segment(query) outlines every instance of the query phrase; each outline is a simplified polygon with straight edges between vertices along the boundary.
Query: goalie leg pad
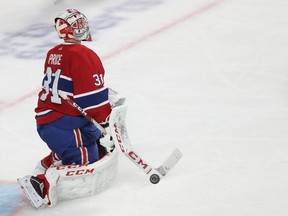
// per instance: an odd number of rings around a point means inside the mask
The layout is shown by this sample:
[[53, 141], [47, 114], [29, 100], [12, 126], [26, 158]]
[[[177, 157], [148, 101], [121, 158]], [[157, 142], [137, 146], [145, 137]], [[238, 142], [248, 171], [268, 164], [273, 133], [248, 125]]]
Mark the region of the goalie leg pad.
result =
[[29, 175], [22, 178], [17, 179], [18, 183], [29, 200], [32, 205], [36, 208], [41, 208], [45, 206], [55, 206], [58, 200], [72, 199], [90, 196], [101, 192], [111, 186], [116, 179], [118, 168], [118, 152], [115, 148], [113, 151], [108, 153], [98, 161], [92, 164], [51, 166], [44, 174], [37, 175], [37, 177]]
[[65, 165], [48, 168], [59, 174], [59, 180], [57, 184], [56, 192], [59, 200], [63, 200], [80, 198], [90, 196], [101, 192], [111, 186], [117, 176], [118, 166], [118, 152], [114, 149], [113, 151], [108, 153], [102, 158], [98, 161], [89, 165], [85, 164], [79, 165]]

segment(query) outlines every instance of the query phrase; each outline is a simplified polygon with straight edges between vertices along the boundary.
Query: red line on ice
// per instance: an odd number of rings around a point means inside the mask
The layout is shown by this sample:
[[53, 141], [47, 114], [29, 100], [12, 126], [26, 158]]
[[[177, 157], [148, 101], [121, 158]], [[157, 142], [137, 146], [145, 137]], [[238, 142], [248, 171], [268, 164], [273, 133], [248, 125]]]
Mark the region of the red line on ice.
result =
[[140, 38], [121, 47], [102, 57], [103, 60], [107, 60], [112, 58], [134, 47], [143, 42], [147, 41], [147, 40], [160, 34], [175, 27], [180, 24], [192, 18], [209, 10], [217, 6], [221, 3], [225, 1], [226, 0], [217, 0], [213, 2], [212, 2], [201, 7], [197, 10], [191, 12], [176, 20], [175, 20], [168, 24], [163, 26], [160, 28]]
[[[211, 9], [223, 2], [226, 0], [216, 0], [212, 2], [201, 7], [195, 11], [193, 11], [176, 20], [168, 24], [163, 26], [156, 30], [144, 36], [124, 45], [117, 49], [102, 57], [102, 61], [108, 60], [131, 49], [136, 46], [143, 42], [147, 41], [147, 40], [175, 27], [180, 24], [190, 19]], [[36, 97], [37, 92], [41, 89], [37, 89], [30, 92], [18, 98], [17, 98], [10, 102], [0, 102], [0, 112], [1, 112], [7, 109], [15, 106], [34, 96]]]
[[36, 98], [37, 93], [39, 89], [32, 91], [22, 96], [17, 98], [10, 102], [5, 102], [1, 101], [0, 104], [0, 112], [1, 112], [7, 109], [15, 106], [28, 99], [33, 97], [34, 95]]

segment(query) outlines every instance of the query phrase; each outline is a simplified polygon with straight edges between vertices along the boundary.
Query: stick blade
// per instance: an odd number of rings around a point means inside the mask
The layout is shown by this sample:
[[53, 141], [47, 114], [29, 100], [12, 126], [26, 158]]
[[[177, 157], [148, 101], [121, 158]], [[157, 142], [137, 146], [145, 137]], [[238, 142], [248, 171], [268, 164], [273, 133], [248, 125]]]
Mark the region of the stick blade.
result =
[[182, 154], [178, 148], [176, 148], [165, 161], [161, 166], [157, 168], [157, 169], [162, 176], [165, 176], [178, 162], [181, 159], [182, 155]]

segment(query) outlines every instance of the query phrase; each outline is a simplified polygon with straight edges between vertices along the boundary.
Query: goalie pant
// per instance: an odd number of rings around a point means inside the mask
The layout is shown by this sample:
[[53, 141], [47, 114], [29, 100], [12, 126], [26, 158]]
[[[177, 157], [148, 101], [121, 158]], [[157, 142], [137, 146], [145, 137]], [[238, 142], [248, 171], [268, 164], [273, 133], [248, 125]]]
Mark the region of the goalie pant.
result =
[[37, 125], [37, 130], [42, 140], [48, 145], [52, 152], [56, 153], [58, 157], [62, 160], [62, 164], [66, 165], [73, 164], [86, 164], [96, 162], [99, 158], [99, 150], [96, 144], [101, 136], [101, 133], [99, 129], [89, 121], [83, 117], [64, 116], [60, 118], [49, 124], [41, 125]]

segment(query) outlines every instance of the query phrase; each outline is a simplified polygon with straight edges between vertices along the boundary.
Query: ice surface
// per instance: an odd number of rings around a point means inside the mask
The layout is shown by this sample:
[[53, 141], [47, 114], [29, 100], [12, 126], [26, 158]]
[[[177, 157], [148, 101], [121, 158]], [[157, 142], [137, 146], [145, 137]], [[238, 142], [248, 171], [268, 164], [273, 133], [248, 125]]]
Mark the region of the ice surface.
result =
[[[288, 216], [288, 211], [288, 144], [288, 77], [287, 73], [288, 39], [288, 1], [282, 0], [104, 0], [59, 1], [56, 5], [53, 0], [2, 0], [1, 5], [0, 56], [1, 74], [0, 97], [1, 147], [0, 156], [1, 176], [0, 215], [43, 216], [61, 215], [142, 216]], [[177, 147], [182, 151], [183, 157], [171, 172], [157, 185], [152, 185], [144, 174], [123, 156], [119, 158], [119, 173], [117, 181], [110, 189], [96, 196], [76, 200], [59, 202], [56, 207], [39, 210], [34, 210], [22, 196], [18, 206], [19, 193], [11, 185], [17, 178], [31, 173], [38, 160], [50, 151], [37, 135], [34, 118], [34, 109], [42, 78], [44, 57], [48, 49], [60, 42], [53, 28], [53, 19], [61, 10], [73, 7], [79, 9], [89, 18], [94, 41], [87, 45], [102, 57], [106, 73], [106, 85], [117, 90], [127, 97], [128, 112], [126, 123], [133, 146], [150, 164], [156, 167]], [[8, 192], [9, 196], [1, 195]]]

